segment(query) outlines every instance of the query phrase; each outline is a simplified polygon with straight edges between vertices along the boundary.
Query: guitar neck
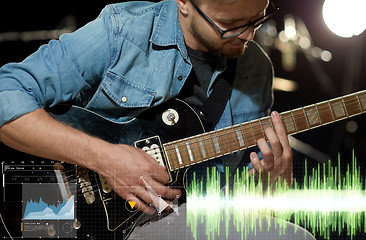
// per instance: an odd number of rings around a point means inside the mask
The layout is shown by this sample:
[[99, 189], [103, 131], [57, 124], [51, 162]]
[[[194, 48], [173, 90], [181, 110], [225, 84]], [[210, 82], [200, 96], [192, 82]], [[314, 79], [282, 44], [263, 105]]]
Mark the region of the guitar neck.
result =
[[[205, 133], [176, 141], [169, 143], [163, 145], [171, 170], [176, 170], [183, 168], [202, 162], [214, 159], [221, 156], [256, 146], [256, 141], [261, 138], [265, 138], [264, 129], [269, 127], [274, 128], [270, 117], [264, 117], [259, 119], [218, 130]], [[288, 135], [295, 134], [361, 114], [366, 111], [366, 90], [341, 97], [311, 105], [281, 113], [280, 115], [285, 128]]]

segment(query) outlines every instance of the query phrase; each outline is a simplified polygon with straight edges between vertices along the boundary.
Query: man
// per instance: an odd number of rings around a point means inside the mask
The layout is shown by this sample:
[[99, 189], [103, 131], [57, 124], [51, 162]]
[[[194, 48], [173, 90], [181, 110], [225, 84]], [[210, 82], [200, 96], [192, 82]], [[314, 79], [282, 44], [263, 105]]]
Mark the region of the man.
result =
[[[140, 176], [164, 199], [173, 200], [181, 191], [164, 186], [168, 181], [168, 173], [153, 158], [132, 146], [111, 144], [60, 123], [51, 117], [43, 108], [71, 100], [113, 121], [122, 122], [130, 120], [145, 110], [177, 96], [193, 104], [199, 109], [207, 99], [212, 90], [216, 80], [228, 67], [229, 59], [235, 59], [236, 69], [231, 96], [215, 128], [218, 129], [267, 115], [272, 104], [272, 67], [270, 61], [258, 46], [252, 42], [256, 30], [273, 12], [272, 4], [265, 0], [169, 0], [154, 4], [142, 2], [131, 2], [107, 6], [98, 18], [72, 34], [66, 34], [44, 46], [21, 63], [4, 65], [0, 71], [0, 140], [15, 149], [46, 158], [84, 166], [104, 176], [115, 192], [124, 199], [134, 198], [139, 201], [141, 211], [150, 214], [155, 213], [149, 193], [141, 181]], [[270, 173], [272, 184], [280, 177], [291, 183], [292, 154], [285, 131], [278, 113], [271, 113], [274, 128], [264, 129], [271, 148], [263, 138], [257, 140], [263, 159], [254, 152], [249, 155], [255, 172]], [[208, 62], [211, 57], [215, 62]]]

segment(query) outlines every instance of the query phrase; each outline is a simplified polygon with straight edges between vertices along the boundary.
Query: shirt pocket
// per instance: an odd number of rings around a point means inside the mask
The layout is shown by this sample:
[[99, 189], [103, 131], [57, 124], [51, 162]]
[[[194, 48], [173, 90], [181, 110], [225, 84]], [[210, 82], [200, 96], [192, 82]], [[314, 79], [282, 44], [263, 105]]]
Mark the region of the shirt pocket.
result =
[[87, 105], [86, 108], [97, 113], [110, 120], [118, 122], [125, 122], [135, 117], [141, 113], [147, 108], [151, 106], [157, 91], [141, 85], [131, 80], [128, 80], [122, 76], [116, 74], [112, 72], [109, 72], [104, 78], [95, 94]]
[[156, 91], [146, 87], [137, 84], [137, 83], [128, 80], [123, 77], [113, 73], [109, 72], [106, 77], [102, 84], [102, 90], [107, 94], [109, 98], [115, 102], [118, 106], [128, 108], [132, 108], [149, 107], [153, 101]]

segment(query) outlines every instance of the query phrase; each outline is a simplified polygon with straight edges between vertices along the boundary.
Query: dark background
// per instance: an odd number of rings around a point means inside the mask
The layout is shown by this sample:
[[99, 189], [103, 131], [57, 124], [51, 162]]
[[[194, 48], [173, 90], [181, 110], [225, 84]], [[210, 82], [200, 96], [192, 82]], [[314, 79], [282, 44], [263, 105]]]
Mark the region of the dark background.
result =
[[[363, 46], [366, 41], [366, 32], [359, 36], [349, 39], [340, 38], [328, 30], [322, 18], [322, 0], [278, 0], [277, 3], [280, 8], [279, 13], [274, 17], [278, 32], [284, 29], [283, 19], [286, 14], [291, 14], [296, 18], [302, 19], [307, 27], [313, 41], [313, 45], [331, 52], [334, 58], [329, 62], [323, 62], [315, 59], [316, 64], [331, 81], [334, 91], [321, 85], [318, 76], [314, 71], [312, 66], [302, 52], [297, 52], [296, 56], [297, 62], [296, 68], [290, 72], [283, 69], [281, 62], [281, 52], [272, 47], [268, 52], [273, 62], [276, 76], [295, 81], [299, 87], [296, 92], [285, 92], [275, 91], [275, 103], [273, 109], [281, 112], [343, 95], [349, 93], [366, 89], [366, 71], [365, 67], [366, 46]], [[66, 0], [46, 4], [36, 1], [28, 1], [20, 3], [15, 1], [8, 1], [0, 16], [0, 33], [45, 30], [51, 30], [63, 25], [65, 16], [74, 16], [77, 28], [96, 18], [104, 6], [114, 2], [108, 1], [74, 1]], [[327, 155], [332, 162], [336, 163], [339, 153], [343, 166], [351, 162], [352, 150], [354, 150], [361, 168], [361, 172], [364, 176], [365, 169], [363, 163], [366, 159], [366, 120], [364, 114], [356, 117], [299, 134], [295, 137]], [[26, 42], [18, 40], [19, 41], [10, 41], [0, 42], [0, 66], [9, 62], [17, 62], [22, 60], [48, 41], [30, 41]], [[317, 165], [317, 161], [306, 154], [294, 151], [295, 169], [295, 177], [302, 178], [304, 160], [308, 159], [309, 168]], [[353, 132], [347, 131], [346, 124], [353, 120], [358, 126], [357, 131]], [[338, 239], [337, 234], [330, 239]], [[343, 236], [339, 239], [348, 239]]]

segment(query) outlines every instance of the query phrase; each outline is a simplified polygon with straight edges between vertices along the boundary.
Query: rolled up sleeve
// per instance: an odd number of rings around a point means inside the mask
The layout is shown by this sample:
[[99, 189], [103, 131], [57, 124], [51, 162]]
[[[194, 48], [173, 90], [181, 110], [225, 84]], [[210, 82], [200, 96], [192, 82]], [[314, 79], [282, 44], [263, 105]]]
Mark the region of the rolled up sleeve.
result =
[[20, 63], [11, 63], [3, 66], [0, 70], [0, 126], [23, 115], [40, 108], [51, 106], [74, 99], [83, 90], [88, 89], [91, 85], [98, 84], [110, 64], [113, 41], [113, 19], [112, 15], [106, 7], [97, 19], [91, 22], [73, 33], [62, 35], [59, 40], [52, 40], [47, 44], [42, 46], [34, 53]]

